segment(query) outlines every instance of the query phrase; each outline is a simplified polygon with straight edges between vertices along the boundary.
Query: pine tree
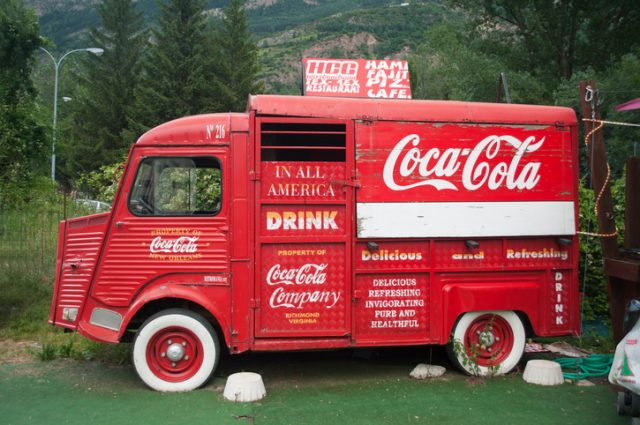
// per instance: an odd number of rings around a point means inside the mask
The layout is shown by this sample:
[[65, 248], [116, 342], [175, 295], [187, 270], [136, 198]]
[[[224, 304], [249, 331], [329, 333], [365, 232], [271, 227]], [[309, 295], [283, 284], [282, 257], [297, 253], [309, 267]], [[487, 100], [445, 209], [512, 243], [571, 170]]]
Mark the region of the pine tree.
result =
[[216, 86], [221, 103], [221, 109], [227, 111], [241, 111], [245, 108], [248, 95], [259, 93], [264, 90], [264, 85], [258, 78], [261, 68], [258, 58], [258, 50], [249, 30], [245, 13], [240, 0], [231, 0], [224, 12], [224, 17], [217, 33], [214, 45], [218, 46], [219, 51], [216, 72]]
[[62, 158], [66, 158], [66, 171], [73, 177], [79, 172], [91, 171], [102, 165], [109, 164], [121, 158], [133, 141], [129, 136], [129, 118], [135, 106], [135, 98], [134, 93], [139, 79], [141, 56], [146, 43], [146, 32], [142, 30], [144, 24], [142, 14], [136, 9], [135, 0], [103, 0], [98, 9], [102, 22], [102, 28], [91, 28], [89, 46], [103, 48], [104, 52], [101, 56], [85, 55], [86, 72], [78, 78], [82, 81], [82, 93], [75, 109], [75, 133], [71, 139], [71, 145], [63, 146]]
[[208, 35], [206, 17], [203, 13], [204, 7], [202, 0], [169, 0], [159, 4], [161, 12], [157, 29], [153, 31], [153, 41], [144, 64], [144, 71], [141, 83], [136, 93], [137, 103], [135, 121], [137, 132], [142, 132], [158, 124], [187, 115], [209, 112], [215, 107], [215, 98], [213, 92], [210, 48], [207, 43]]

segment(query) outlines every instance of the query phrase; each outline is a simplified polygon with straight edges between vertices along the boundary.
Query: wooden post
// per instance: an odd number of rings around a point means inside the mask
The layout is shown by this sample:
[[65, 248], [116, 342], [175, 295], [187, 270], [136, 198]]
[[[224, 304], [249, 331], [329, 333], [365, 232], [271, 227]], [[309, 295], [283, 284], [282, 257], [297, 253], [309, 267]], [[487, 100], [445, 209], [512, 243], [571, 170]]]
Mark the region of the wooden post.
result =
[[626, 167], [626, 191], [625, 214], [625, 233], [624, 248], [631, 250], [640, 250], [640, 161], [640, 157], [632, 157], [627, 160]]
[[[616, 229], [613, 211], [613, 205], [610, 187], [611, 183], [607, 167], [607, 159], [604, 141], [604, 129], [600, 127], [589, 139], [588, 150], [592, 187], [597, 200], [599, 233], [611, 235]], [[598, 100], [598, 92], [594, 81], [582, 81], [580, 85], [581, 108], [583, 119], [590, 119], [601, 120], [601, 115]], [[616, 236], [601, 237], [603, 256], [613, 258], [620, 258], [620, 253]], [[598, 124], [586, 120], [584, 124], [586, 135]]]
[[[598, 234], [611, 235], [615, 232], [615, 225], [612, 200], [606, 154], [602, 127], [589, 137], [588, 149], [592, 186], [596, 199], [598, 211]], [[623, 336], [623, 325], [624, 315], [627, 299], [626, 289], [622, 280], [612, 276], [607, 276], [609, 301], [614, 341], [619, 341]], [[583, 119], [591, 119], [600, 120], [601, 116], [598, 101], [598, 93], [595, 81], [581, 81], [580, 86], [580, 94], [581, 110]], [[603, 236], [600, 240], [603, 258], [620, 259], [620, 253], [616, 236]], [[586, 135], [599, 125], [585, 120], [584, 124]]]

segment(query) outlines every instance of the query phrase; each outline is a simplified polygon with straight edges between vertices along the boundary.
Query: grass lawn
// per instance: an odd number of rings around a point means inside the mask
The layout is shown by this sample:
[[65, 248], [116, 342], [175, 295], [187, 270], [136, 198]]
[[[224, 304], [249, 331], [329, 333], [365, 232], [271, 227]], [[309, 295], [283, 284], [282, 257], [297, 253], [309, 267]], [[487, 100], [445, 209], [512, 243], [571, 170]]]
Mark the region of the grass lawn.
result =
[[[224, 358], [216, 377], [204, 389], [184, 394], [162, 394], [148, 390], [138, 379], [130, 365], [113, 366], [102, 363], [65, 359], [48, 362], [6, 363], [0, 366], [0, 410], [3, 424], [103, 424], [124, 423], [147, 424], [316, 424], [530, 424], [629, 424], [631, 418], [618, 416], [615, 409], [616, 394], [603, 379], [591, 388], [569, 384], [553, 387], [534, 386], [524, 382], [520, 373], [488, 379], [470, 378], [449, 370], [443, 378], [429, 381], [414, 381], [407, 374], [417, 362], [424, 361], [425, 348], [352, 352], [251, 354]], [[267, 389], [267, 398], [255, 403], [232, 403], [224, 400], [222, 394], [226, 375], [244, 370], [262, 373]], [[433, 356], [433, 363], [448, 365], [438, 348]]]

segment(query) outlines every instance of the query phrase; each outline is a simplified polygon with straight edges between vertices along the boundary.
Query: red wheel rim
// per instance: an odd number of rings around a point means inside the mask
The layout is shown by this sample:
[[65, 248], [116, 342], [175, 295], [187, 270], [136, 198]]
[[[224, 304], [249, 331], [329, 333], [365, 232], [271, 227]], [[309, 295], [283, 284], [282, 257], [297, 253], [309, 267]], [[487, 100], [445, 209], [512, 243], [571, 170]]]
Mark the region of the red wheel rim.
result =
[[471, 359], [475, 359], [476, 363], [480, 366], [486, 367], [500, 365], [510, 354], [514, 345], [514, 337], [512, 329], [508, 322], [502, 316], [491, 314], [486, 314], [478, 317], [470, 324], [465, 333], [464, 338], [464, 343], [467, 354]]
[[180, 327], [168, 327], [159, 331], [152, 337], [147, 346], [146, 353], [147, 364], [152, 372], [161, 379], [170, 382], [179, 382], [184, 381], [192, 377], [199, 371], [202, 364], [204, 354], [202, 344], [200, 340], [191, 330]]

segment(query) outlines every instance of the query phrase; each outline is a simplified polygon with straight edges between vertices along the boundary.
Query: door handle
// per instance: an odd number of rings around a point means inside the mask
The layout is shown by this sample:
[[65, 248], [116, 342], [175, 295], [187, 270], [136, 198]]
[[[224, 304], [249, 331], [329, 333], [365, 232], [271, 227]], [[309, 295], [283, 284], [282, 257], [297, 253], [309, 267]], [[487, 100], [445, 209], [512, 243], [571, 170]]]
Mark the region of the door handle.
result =
[[121, 226], [128, 224], [129, 224], [129, 222], [123, 221], [117, 221], [115, 225], [118, 230]]

